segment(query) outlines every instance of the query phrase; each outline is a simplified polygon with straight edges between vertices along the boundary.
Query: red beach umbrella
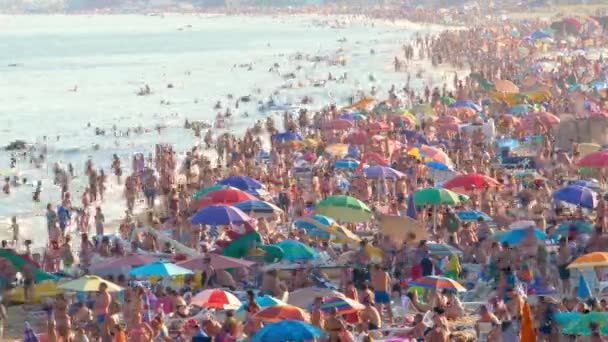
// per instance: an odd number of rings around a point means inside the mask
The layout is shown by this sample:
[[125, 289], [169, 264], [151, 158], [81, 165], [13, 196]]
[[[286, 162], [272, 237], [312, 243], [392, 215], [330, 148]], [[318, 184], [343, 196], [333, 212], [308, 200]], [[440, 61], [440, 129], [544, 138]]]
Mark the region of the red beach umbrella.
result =
[[194, 205], [198, 209], [211, 205], [216, 204], [224, 204], [231, 205], [240, 202], [250, 200], [255, 200], [259, 199], [250, 194], [238, 189], [234, 188], [227, 188], [213, 191], [208, 193], [204, 196], [199, 199]]
[[456, 176], [456, 177], [444, 183], [443, 187], [457, 192], [466, 192], [473, 191], [477, 189], [484, 189], [489, 186], [498, 186], [500, 183], [493, 178], [482, 174], [468, 174], [466, 175]]
[[580, 167], [593, 168], [603, 168], [608, 167], [608, 151], [597, 151], [586, 155], [579, 159], [575, 164]]

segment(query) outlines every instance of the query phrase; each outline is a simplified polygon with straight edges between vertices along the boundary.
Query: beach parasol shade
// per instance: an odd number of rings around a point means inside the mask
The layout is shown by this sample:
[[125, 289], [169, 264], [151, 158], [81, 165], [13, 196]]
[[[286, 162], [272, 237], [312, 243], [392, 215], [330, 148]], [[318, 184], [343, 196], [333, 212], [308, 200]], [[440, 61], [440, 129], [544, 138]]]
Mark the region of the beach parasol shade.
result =
[[304, 139], [298, 133], [294, 132], [285, 132], [281, 133], [278, 133], [271, 136], [272, 141], [281, 142], [297, 141], [301, 141]]
[[353, 121], [345, 119], [337, 119], [328, 122], [323, 125], [324, 130], [325, 129], [336, 130], [344, 130], [352, 128], [355, 126], [353, 122]]
[[351, 299], [346, 297], [338, 296], [334, 296], [330, 297], [324, 297], [320, 309], [324, 312], [329, 313], [332, 309], [336, 309], [338, 315], [350, 314], [364, 310], [365, 306], [357, 301]]
[[154, 276], [169, 277], [173, 277], [181, 275], [189, 275], [194, 274], [191, 270], [174, 264], [170, 262], [164, 261], [158, 261], [153, 263], [135, 268], [130, 271], [129, 274], [135, 276]]
[[525, 300], [522, 310], [522, 318], [520, 338], [520, 342], [537, 342], [535, 325], [529, 303]]
[[218, 184], [202, 189], [193, 195], [194, 200], [198, 200], [207, 194], [213, 191], [217, 190], [230, 188], [229, 186], [220, 184]]
[[444, 96], [440, 98], [440, 101], [444, 104], [449, 105], [454, 103], [457, 101], [453, 98], [448, 96]]
[[368, 167], [363, 170], [367, 177], [373, 179], [397, 179], [405, 177], [405, 174], [390, 167], [386, 166], [382, 166], [376, 165], [378, 166], [372, 166]]
[[311, 341], [323, 338], [327, 335], [327, 333], [315, 326], [301, 321], [285, 320], [282, 321], [266, 325], [252, 336], [251, 341], [254, 342], [280, 342], [291, 341], [295, 342], [306, 341]]
[[592, 168], [603, 168], [608, 167], [608, 151], [604, 150], [602, 151], [598, 151], [590, 153], [579, 159], [576, 163], [577, 167]]
[[428, 240], [428, 235], [426, 229], [417, 221], [406, 216], [393, 216], [381, 214], [377, 217], [379, 224], [379, 229], [382, 234], [390, 237], [391, 241], [401, 245], [404, 242], [416, 244], [421, 240]]
[[356, 169], [359, 167], [359, 163], [357, 160], [353, 159], [341, 159], [334, 162], [334, 167], [340, 169]]
[[489, 187], [495, 187], [499, 185], [499, 182], [493, 178], [482, 174], [468, 174], [454, 177], [443, 184], [443, 187], [450, 190], [458, 192], [469, 192], [477, 190], [484, 190]]
[[457, 101], [449, 105], [449, 108], [459, 108], [463, 107], [465, 108], [469, 108], [477, 112], [481, 111], [482, 107], [475, 103], [471, 101], [465, 100], [461, 101]]
[[587, 336], [591, 335], [591, 330], [590, 326], [592, 323], [597, 324], [600, 329], [600, 333], [605, 336], [608, 332], [608, 312], [591, 311], [593, 312], [582, 313], [578, 316], [573, 315], [572, 320], [566, 322], [564, 327], [562, 331], [564, 335], [565, 334], [572, 335]]
[[441, 188], [430, 187], [418, 191], [414, 193], [414, 203], [419, 206], [428, 205], [457, 205], [461, 203], [461, 196], [454, 192], [447, 189]]
[[604, 267], [608, 267], [608, 252], [593, 252], [581, 256], [577, 258], [568, 265], [568, 268], [583, 268]]
[[413, 149], [417, 149], [420, 156], [430, 160], [439, 162], [449, 166], [453, 165], [452, 161], [446, 153], [438, 147], [425, 145], [423, 145], [418, 148]]
[[235, 207], [239, 209], [253, 217], [271, 217], [282, 212], [282, 209], [271, 203], [265, 201], [259, 200], [249, 200], [234, 204], [234, 208]]
[[97, 270], [103, 270], [114, 269], [129, 268], [143, 265], [152, 263], [157, 261], [160, 259], [155, 257], [137, 254], [132, 254], [126, 256], [110, 259], [105, 260], [101, 262], [92, 264], [89, 271], [94, 272]]
[[191, 222], [193, 224], [219, 225], [242, 224], [251, 220], [249, 216], [239, 209], [231, 206], [221, 204], [219, 205], [212, 205], [198, 210], [196, 214], [192, 217]]
[[389, 124], [382, 122], [371, 122], [367, 127], [370, 132], [375, 133], [386, 132], [390, 131], [391, 127]]
[[465, 288], [459, 283], [449, 278], [436, 276], [427, 276], [418, 279], [409, 283], [410, 286], [416, 286], [431, 289], [445, 289], [460, 292], [466, 292], [466, 288]]
[[[510, 245], [519, 245], [529, 233], [529, 228], [524, 229], [517, 229], [511, 230], [507, 232], [499, 232], [500, 236], [499, 241], [502, 243], [507, 243]], [[538, 240], [543, 240], [547, 239], [547, 235], [543, 232], [537, 228], [532, 228], [535, 235]]]
[[60, 288], [66, 290], [78, 292], [95, 292], [99, 291], [99, 287], [101, 283], [105, 283], [108, 287], [107, 290], [110, 292], [115, 292], [123, 290], [119, 285], [113, 283], [94, 275], [87, 275], [75, 280], [69, 281], [58, 286]]
[[337, 143], [328, 146], [325, 148], [325, 152], [330, 155], [332, 156], [343, 157], [347, 155], [349, 151], [348, 150], [348, 145], [346, 144]]
[[532, 106], [529, 104], [519, 104], [509, 108], [508, 111], [510, 114], [521, 115], [527, 113], [532, 110]]
[[178, 266], [186, 268], [193, 271], [202, 271], [205, 263], [205, 260], [209, 260], [209, 264], [213, 269], [217, 270], [235, 268], [245, 268], [253, 266], [256, 263], [248, 260], [234, 258], [213, 253], [210, 253], [203, 256], [199, 256], [186, 260], [177, 263]]
[[458, 213], [457, 211], [457, 216], [460, 220], [465, 221], [478, 221], [480, 218], [484, 221], [492, 221], [491, 217], [485, 213], [480, 211], [459, 211]]
[[434, 161], [427, 161], [425, 164], [426, 166], [435, 170], [444, 171], [452, 171], [452, 167], [440, 162]]
[[513, 81], [505, 80], [497, 80], [494, 85], [496, 90], [496, 91], [504, 93], [519, 93], [519, 87], [512, 82]]
[[304, 310], [296, 306], [290, 305], [274, 305], [261, 310], [254, 315], [253, 318], [264, 322], [276, 322], [284, 320], [296, 320], [300, 321], [309, 322], [310, 318], [309, 314]]
[[[261, 307], [259, 308], [264, 308], [276, 305], [287, 305], [287, 303], [281, 300], [274, 297], [267, 295], [263, 295], [265, 296], [261, 296], [255, 297], [255, 302]], [[239, 311], [245, 311], [248, 305], [248, 301], [244, 301], [242, 305], [238, 310]]]
[[309, 229], [320, 228], [324, 226], [331, 226], [337, 224], [335, 220], [329, 217], [321, 215], [314, 215], [312, 216], [299, 218], [294, 221], [293, 224], [296, 228], [305, 229]]
[[224, 179], [218, 182], [218, 184], [229, 186], [245, 191], [249, 190], [258, 189], [262, 189], [266, 186], [260, 182], [252, 178], [245, 176], [232, 176]]
[[318, 254], [315, 250], [310, 247], [299, 241], [293, 240], [284, 240], [273, 245], [282, 249], [283, 253], [283, 258], [290, 261], [294, 261], [309, 260], [318, 258]]
[[555, 232], [562, 235], [569, 233], [567, 232], [571, 231], [575, 231], [579, 233], [590, 233], [594, 231], [594, 227], [592, 223], [581, 220], [567, 221], [560, 224]]
[[191, 300], [191, 304], [200, 306], [206, 308], [211, 308], [223, 310], [235, 310], [239, 308], [242, 304], [240, 300], [236, 296], [229, 292], [219, 289], [209, 289], [201, 292], [194, 296]]
[[314, 302], [315, 298], [320, 297], [344, 297], [343, 293], [330, 289], [324, 288], [310, 287], [298, 289], [290, 293], [288, 299], [288, 303], [291, 305], [306, 309], [311, 308]]
[[595, 180], [579, 180], [569, 185], [575, 185], [589, 188], [597, 192], [602, 192], [603, 190], [599, 183]]
[[345, 222], [351, 222], [356, 223], [361, 222], [365, 222], [372, 218], [373, 215], [371, 209], [363, 202], [353, 197], [342, 195], [333, 195], [317, 203], [315, 207], [315, 213], [328, 216]]
[[331, 229], [331, 233], [335, 238], [331, 241], [339, 243], [344, 243], [357, 244], [362, 241], [360, 237], [347, 228], [339, 225], [335, 225], [330, 227]]
[[597, 205], [598, 198], [597, 197], [597, 193], [592, 190], [588, 188], [574, 185], [569, 186], [565, 187], [558, 190], [553, 193], [553, 198], [556, 200], [561, 201], [589, 209], [594, 209]]
[[199, 199], [194, 205], [198, 209], [211, 205], [216, 204], [226, 204], [231, 205], [236, 203], [245, 201], [250, 200], [257, 200], [258, 198], [246, 192], [236, 188], [228, 188], [224, 189], [219, 189], [208, 193]]
[[447, 244], [435, 243], [430, 243], [431, 242], [427, 243], [429, 254], [443, 257], [448, 256], [460, 256], [464, 253], [462, 251], [452, 246]]

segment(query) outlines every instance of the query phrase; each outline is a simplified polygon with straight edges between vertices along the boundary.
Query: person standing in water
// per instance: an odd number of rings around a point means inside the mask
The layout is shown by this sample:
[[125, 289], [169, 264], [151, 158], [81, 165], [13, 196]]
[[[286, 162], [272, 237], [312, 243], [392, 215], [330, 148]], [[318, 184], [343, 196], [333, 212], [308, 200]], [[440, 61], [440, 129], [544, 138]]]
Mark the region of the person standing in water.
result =
[[11, 220], [11, 228], [13, 235], [13, 243], [15, 247], [18, 243], [20, 233], [19, 229], [19, 225], [17, 222], [17, 217], [15, 216], [13, 216]]

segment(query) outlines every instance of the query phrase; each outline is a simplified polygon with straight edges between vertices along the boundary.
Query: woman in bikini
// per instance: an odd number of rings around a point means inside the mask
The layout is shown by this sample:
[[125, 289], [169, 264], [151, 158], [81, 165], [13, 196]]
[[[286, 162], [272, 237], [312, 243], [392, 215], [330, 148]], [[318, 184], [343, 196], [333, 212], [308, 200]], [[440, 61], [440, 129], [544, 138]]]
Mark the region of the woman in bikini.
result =
[[128, 335], [130, 339], [130, 341], [135, 342], [147, 342], [151, 341], [154, 335], [153, 329], [147, 323], [142, 320], [142, 314], [138, 311], [133, 318], [133, 323], [128, 331]]

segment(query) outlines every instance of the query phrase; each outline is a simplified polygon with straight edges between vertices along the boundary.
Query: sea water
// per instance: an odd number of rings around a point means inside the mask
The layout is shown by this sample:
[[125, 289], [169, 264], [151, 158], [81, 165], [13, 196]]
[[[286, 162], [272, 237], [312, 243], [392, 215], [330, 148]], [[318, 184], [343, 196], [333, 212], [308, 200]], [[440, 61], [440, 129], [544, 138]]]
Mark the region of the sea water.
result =
[[[219, 101], [234, 112], [230, 131], [238, 132], [269, 114], [257, 111], [257, 101], [266, 101], [273, 92], [278, 102], [296, 103], [306, 94], [314, 99], [312, 107], [333, 103], [344, 104], [356, 89], [368, 91], [373, 85], [384, 95], [393, 83], [400, 88], [406, 83], [406, 73], [393, 73], [392, 58], [401, 55], [401, 45], [411, 39], [416, 32], [424, 34], [434, 29], [428, 27], [398, 26], [355, 19], [337, 28], [331, 24], [336, 18], [305, 16], [273, 17], [236, 17], [169, 14], [152, 16], [140, 15], [64, 15], [0, 16], [0, 143], [2, 147], [17, 139], [43, 146], [49, 150], [48, 162], [37, 169], [26, 159], [20, 159], [16, 168], [10, 169], [10, 152], [0, 151], [0, 177], [16, 175], [28, 179], [28, 184], [13, 189], [10, 195], [0, 194], [0, 238], [10, 238], [9, 218], [18, 215], [23, 238], [32, 238], [38, 247], [46, 244], [45, 208], [47, 203], [59, 204], [60, 189], [52, 183], [52, 167], [55, 162], [74, 165], [78, 177], [74, 182], [74, 206], [80, 207], [80, 191], [86, 182], [83, 175], [85, 161], [90, 158], [110, 176], [111, 155], [117, 154], [127, 170], [134, 152], [151, 153], [156, 143], [171, 143], [182, 152], [197, 142], [191, 131], [182, 129], [185, 119], [211, 122], [217, 113], [213, 106]], [[101, 204], [108, 220], [123, 217], [125, 204], [120, 186], [109, 176], [108, 200]], [[295, 59], [296, 54], [347, 59], [346, 67]], [[139, 126], [151, 132], [118, 138], [111, 133], [113, 125], [120, 131]], [[330, 72], [337, 77], [347, 72], [347, 80], [344, 84], [330, 83], [323, 87], [314, 87], [316, 81], [326, 79]], [[33, 183], [43, 181], [42, 202], [32, 202]], [[252, 101], [234, 108], [235, 98], [252, 94]], [[148, 97], [135, 94], [146, 85], [153, 91]], [[280, 74], [296, 73], [296, 80], [286, 80]], [[152, 129], [157, 125], [167, 126], [160, 135]], [[95, 127], [106, 130], [106, 135], [95, 135]], [[268, 71], [276, 62], [280, 73]], [[286, 89], [286, 84], [298, 84], [298, 88]]]

